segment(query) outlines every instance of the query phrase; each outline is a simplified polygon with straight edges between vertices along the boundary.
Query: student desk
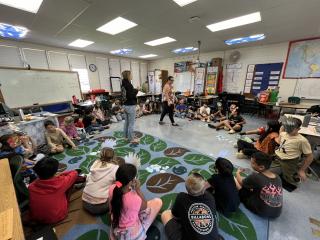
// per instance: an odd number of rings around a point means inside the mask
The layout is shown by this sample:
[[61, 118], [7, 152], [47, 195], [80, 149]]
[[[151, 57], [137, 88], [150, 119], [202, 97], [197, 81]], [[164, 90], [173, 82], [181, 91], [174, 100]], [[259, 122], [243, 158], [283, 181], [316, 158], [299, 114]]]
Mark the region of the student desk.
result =
[[[307, 126], [309, 127], [301, 127], [299, 133], [303, 135], [307, 138], [311, 145], [313, 150], [316, 146], [320, 145], [320, 133], [317, 132], [315, 126], [311, 125]], [[300, 119], [303, 123], [304, 117], [304, 116], [299, 115], [285, 114], [286, 117], [291, 117]]]
[[0, 212], [2, 212], [8, 209], [13, 208], [13, 236], [12, 240], [21, 240], [25, 239], [23, 231], [23, 229], [20, 216], [20, 212], [17, 201], [14, 186], [12, 180], [12, 178], [9, 164], [8, 159], [1, 159], [0, 162], [0, 185], [1, 183], [0, 192]]

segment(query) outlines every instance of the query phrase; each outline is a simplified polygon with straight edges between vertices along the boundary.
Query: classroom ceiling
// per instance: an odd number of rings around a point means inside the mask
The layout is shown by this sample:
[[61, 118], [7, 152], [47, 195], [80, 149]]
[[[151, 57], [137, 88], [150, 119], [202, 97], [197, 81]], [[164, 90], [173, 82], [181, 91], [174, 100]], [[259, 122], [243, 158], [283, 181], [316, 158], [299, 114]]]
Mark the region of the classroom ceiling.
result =
[[[196, 47], [198, 39], [202, 41], [201, 52], [207, 52], [231, 49], [246, 46], [251, 46], [282, 42], [292, 40], [320, 36], [320, 0], [199, 0], [186, 6], [181, 7], [171, 0], [44, 0], [37, 14], [34, 14], [6, 6], [0, 4], [0, 22], [24, 26], [31, 30], [23, 41], [59, 47], [70, 48], [67, 44], [79, 38], [96, 42], [80, 50], [95, 52], [108, 53], [112, 50], [123, 48], [132, 48], [134, 52], [127, 57], [137, 57], [141, 55], [153, 53], [159, 55], [155, 59], [178, 56], [171, 52], [173, 49], [190, 46]], [[260, 11], [262, 18], [261, 22], [213, 33], [207, 29], [205, 25], [251, 13]], [[119, 16], [123, 17], [138, 24], [138, 26], [114, 36], [96, 31], [98, 27]], [[266, 34], [266, 39], [259, 42], [232, 46], [225, 45], [223, 40], [262, 33]], [[166, 36], [170, 36], [178, 41], [154, 47], [144, 45], [145, 42]], [[201, 19], [189, 24], [188, 19], [193, 16], [197, 16]]]

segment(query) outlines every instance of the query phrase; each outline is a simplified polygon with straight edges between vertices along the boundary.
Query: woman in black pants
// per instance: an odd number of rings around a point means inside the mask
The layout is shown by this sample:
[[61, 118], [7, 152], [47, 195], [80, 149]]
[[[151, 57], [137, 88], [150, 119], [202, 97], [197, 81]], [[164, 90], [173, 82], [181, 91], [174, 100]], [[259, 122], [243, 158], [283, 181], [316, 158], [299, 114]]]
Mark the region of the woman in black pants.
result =
[[163, 119], [168, 112], [170, 120], [172, 124], [172, 126], [178, 126], [178, 125], [174, 120], [174, 103], [175, 97], [173, 91], [173, 82], [174, 80], [172, 76], [170, 76], [169, 75], [168, 80], [163, 89], [162, 100], [162, 113], [160, 119], [159, 124], [162, 125], [164, 124]]

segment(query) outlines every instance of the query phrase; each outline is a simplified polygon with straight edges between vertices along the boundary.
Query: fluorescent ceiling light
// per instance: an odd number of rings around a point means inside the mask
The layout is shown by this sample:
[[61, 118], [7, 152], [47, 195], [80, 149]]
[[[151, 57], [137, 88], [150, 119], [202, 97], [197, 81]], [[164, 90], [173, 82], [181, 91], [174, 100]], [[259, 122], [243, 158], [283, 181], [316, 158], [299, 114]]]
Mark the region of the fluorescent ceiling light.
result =
[[123, 48], [121, 49], [110, 51], [111, 54], [121, 55], [125, 55], [129, 54], [133, 52], [133, 51], [134, 50], [130, 49]]
[[175, 39], [169, 37], [166, 37], [162, 38], [154, 40], [147, 42], [143, 43], [150, 46], [155, 46], [164, 44], [176, 41]]
[[210, 31], [215, 32], [223, 30], [232, 28], [249, 24], [262, 21], [261, 20], [261, 17], [260, 12], [257, 12], [250, 14], [227, 20], [216, 23], [209, 25], [207, 25], [207, 27]]
[[198, 0], [172, 0], [175, 2], [180, 6], [182, 7], [194, 2]]
[[0, 0], [0, 4], [6, 5], [11, 7], [19, 9], [25, 11], [33, 13], [37, 13], [43, 1], [44, 0]]
[[4, 23], [0, 23], [0, 36], [4, 38], [20, 39], [24, 37], [26, 37], [25, 36], [29, 30], [27, 28], [20, 26], [16, 26]]
[[181, 48], [173, 50], [172, 52], [177, 54], [181, 54], [186, 53], [193, 52], [198, 50], [198, 48], [190, 47], [184, 47], [186, 48]]
[[258, 41], [265, 39], [265, 35], [263, 34], [256, 34], [251, 36], [238, 38], [226, 40], [225, 43], [228, 45], [233, 45], [237, 44], [253, 42]]
[[137, 24], [126, 19], [121, 17], [119, 17], [107, 23], [96, 29], [98, 31], [113, 35], [115, 35], [122, 32], [134, 27], [138, 25]]
[[70, 46], [76, 47], [83, 48], [94, 43], [93, 41], [89, 41], [81, 39], [78, 39], [68, 44]]
[[138, 56], [141, 58], [150, 58], [158, 56], [159, 55], [153, 54], [150, 54], [146, 55]]

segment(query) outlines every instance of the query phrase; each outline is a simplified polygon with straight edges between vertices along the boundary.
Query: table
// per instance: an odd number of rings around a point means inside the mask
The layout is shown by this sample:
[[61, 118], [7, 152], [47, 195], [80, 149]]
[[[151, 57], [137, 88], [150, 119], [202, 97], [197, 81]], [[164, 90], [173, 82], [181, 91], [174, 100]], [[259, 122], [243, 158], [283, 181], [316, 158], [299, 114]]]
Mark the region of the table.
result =
[[20, 216], [20, 212], [17, 201], [14, 186], [12, 180], [12, 178], [9, 164], [8, 159], [1, 159], [0, 162], [0, 185], [1, 183], [0, 192], [0, 212], [4, 211], [8, 209], [13, 208], [13, 240], [21, 240], [25, 239], [21, 220]]
[[208, 105], [209, 103], [209, 101], [215, 99], [219, 97], [216, 95], [208, 95], [206, 96], [198, 96], [200, 97], [196, 96], [188, 97], [188, 99], [192, 99], [194, 100], [198, 99], [199, 101], [200, 106], [202, 106], [203, 102], [207, 103]]
[[[296, 113], [297, 108], [298, 109], [308, 109], [315, 104], [292, 104], [283, 102], [279, 104], [278, 104], [274, 102], [270, 102], [262, 103], [264, 102], [259, 102], [259, 105], [264, 107], [267, 111], [267, 108], [270, 108], [270, 110], [273, 110], [273, 107], [278, 107], [279, 109], [278, 119], [280, 117], [282, 109], [285, 108], [294, 109]], [[265, 115], [266, 117], [267, 112], [266, 110]]]
[[37, 116], [33, 116], [33, 119], [29, 121], [21, 121], [17, 123], [11, 124], [11, 126], [6, 126], [0, 127], [0, 136], [13, 133], [16, 130], [21, 131], [26, 133], [35, 141], [37, 145], [41, 145], [46, 143], [45, 134], [44, 135], [45, 131], [44, 123], [46, 120], [50, 120], [54, 122], [57, 126], [59, 126], [58, 117], [57, 119], [58, 114], [46, 113], [41, 113], [43, 117]]

